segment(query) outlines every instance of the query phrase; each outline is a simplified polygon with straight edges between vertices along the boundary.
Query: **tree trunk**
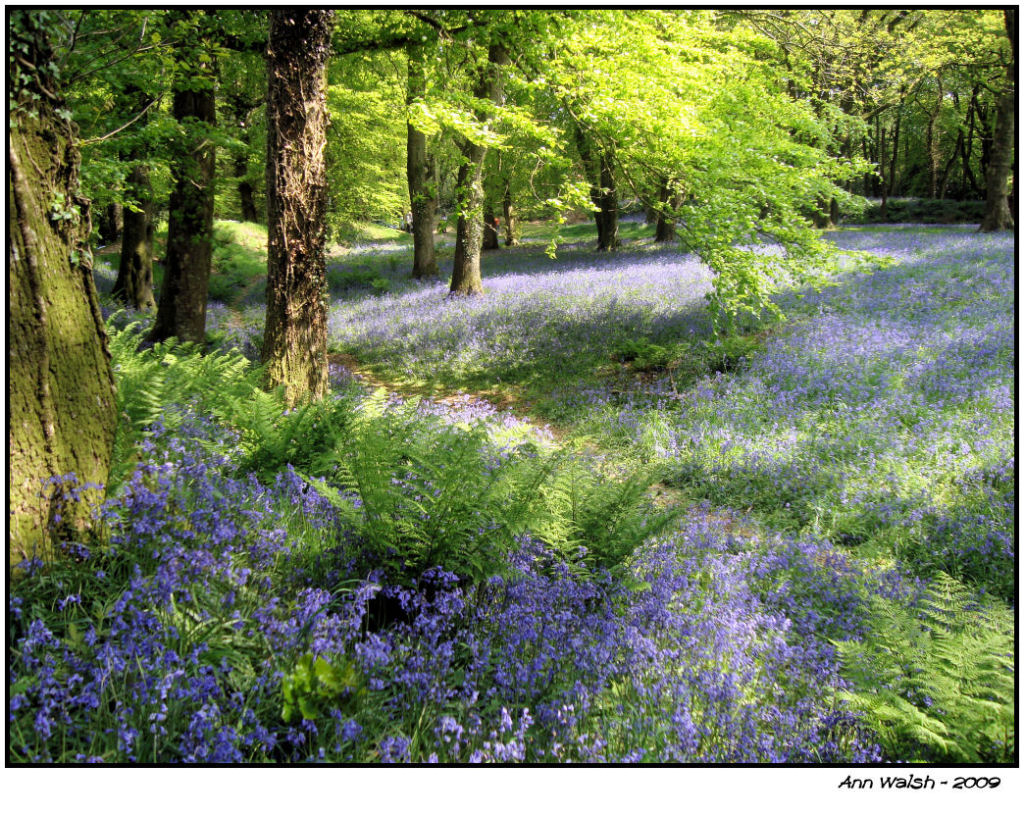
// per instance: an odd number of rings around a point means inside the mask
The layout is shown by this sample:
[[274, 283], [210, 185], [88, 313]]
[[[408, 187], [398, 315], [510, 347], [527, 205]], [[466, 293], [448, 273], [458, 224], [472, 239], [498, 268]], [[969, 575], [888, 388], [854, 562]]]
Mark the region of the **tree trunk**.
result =
[[270, 14], [270, 30], [267, 56], [268, 78], [267, 111], [268, 129], [267, 174], [268, 227], [268, 264], [266, 320], [262, 358], [266, 368], [267, 386], [283, 386], [288, 405], [324, 396], [328, 387], [327, 354], [325, 241], [326, 237], [326, 73], [333, 10], [290, 11], [273, 9]]
[[450, 294], [455, 295], [475, 295], [483, 293], [480, 259], [483, 234], [482, 206], [484, 195], [482, 184], [482, 166], [486, 151], [485, 147], [466, 142], [462, 147], [463, 161], [458, 171], [457, 190], [459, 213], [456, 228], [456, 238]]
[[987, 183], [988, 169], [991, 159], [993, 139], [993, 129], [989, 120], [987, 106], [983, 107], [980, 101], [976, 100], [976, 121], [979, 137], [979, 168], [982, 181], [979, 187], [980, 194], [984, 195], [983, 185]]
[[517, 246], [519, 242], [516, 232], [516, 218], [513, 204], [511, 188], [511, 180], [507, 176], [504, 178], [502, 202], [505, 227], [505, 245], [509, 247]]
[[[64, 106], [53, 74], [38, 75], [35, 69], [12, 63], [8, 155], [8, 433], [9, 555], [13, 566], [24, 558], [52, 558], [56, 537], [73, 535], [91, 519], [91, 505], [102, 499], [102, 487], [108, 476], [117, 415], [107, 339], [90, 267], [88, 201], [76, 197], [80, 159], [72, 126], [55, 112]], [[44, 23], [36, 10], [15, 10], [9, 19], [9, 51], [23, 56], [27, 66], [54, 65]], [[44, 480], [73, 473], [79, 486], [91, 485], [76, 496], [56, 485], [43, 485]]]
[[881, 202], [881, 209], [880, 214], [883, 221], [888, 217], [888, 186], [886, 176], [886, 160], [887, 156], [886, 143], [886, 130], [884, 126], [880, 126], [879, 131], [879, 170]]
[[[176, 183], [170, 197], [168, 235], [163, 278], [155, 321], [147, 339], [153, 343], [172, 337], [201, 344], [205, 341], [205, 322], [209, 280], [211, 268], [214, 197], [215, 148], [203, 128], [215, 124], [215, 100], [211, 79], [209, 87], [198, 87], [193, 77], [181, 77], [193, 80], [188, 88], [175, 90], [173, 100], [173, 115], [185, 129], [187, 149], [175, 159]], [[209, 72], [209, 65], [201, 65], [198, 74]], [[190, 66], [182, 66], [183, 75]]]
[[984, 193], [971, 167], [971, 157], [973, 150], [975, 126], [977, 111], [976, 107], [977, 97], [981, 87], [975, 86], [972, 91], [972, 96], [968, 106], [968, 133], [962, 150], [964, 185], [969, 185], [974, 194], [980, 198]]
[[253, 186], [245, 177], [248, 172], [248, 159], [244, 156], [238, 156], [235, 160], [235, 174], [238, 179], [237, 190], [239, 196], [241, 220], [258, 224], [261, 220], [259, 211], [255, 203], [254, 190]]
[[[462, 162], [458, 170], [457, 192], [459, 209], [450, 293], [454, 295], [475, 295], [483, 292], [480, 264], [483, 224], [482, 210], [484, 195], [482, 182], [483, 164], [487, 148], [467, 140], [461, 140]], [[503, 45], [490, 45], [488, 65], [482, 75], [475, 92], [478, 98], [489, 99], [497, 105], [502, 101], [502, 85], [499, 67], [508, 63], [510, 59]]]
[[[416, 128], [410, 119], [407, 128], [407, 179], [412, 216], [412, 230], [414, 250], [412, 277], [421, 280], [439, 277], [434, 240], [437, 217], [437, 192], [432, 183], [435, 173], [432, 160], [428, 155], [426, 134]], [[408, 70], [407, 105], [423, 98], [426, 92], [426, 71], [423, 48], [417, 46], [408, 48]]]
[[681, 203], [680, 195], [668, 178], [663, 178], [660, 185], [659, 198], [660, 207], [656, 210], [656, 217], [655, 242], [659, 243], [671, 241], [676, 238], [675, 223], [674, 219], [670, 217], [669, 212], [679, 208]]
[[1009, 179], [1013, 157], [1016, 101], [1016, 56], [1017, 34], [1017, 9], [1004, 9], [1005, 26], [1011, 43], [1013, 58], [1007, 68], [1007, 86], [999, 96], [989, 164], [986, 175], [986, 207], [980, 230], [986, 232], [1013, 228], [1014, 222], [1007, 196]]
[[618, 234], [618, 217], [617, 194], [614, 175], [614, 157], [610, 149], [601, 151], [599, 157], [599, 191], [596, 203], [599, 209], [595, 215], [598, 231], [598, 251], [615, 251], [620, 245]]
[[[862, 176], [862, 194], [865, 198], [870, 196], [872, 187], [873, 177], [873, 173], [867, 172]], [[871, 153], [868, 146], [867, 136], [862, 136], [862, 151], [865, 161], [871, 162]]]
[[[249, 179], [249, 152], [243, 147], [235, 153], [233, 158], [234, 170], [234, 175], [237, 180], [236, 187], [239, 198], [239, 208], [241, 220], [246, 222], [261, 223], [260, 213], [255, 202], [255, 190]], [[251, 114], [259, 105], [239, 91], [229, 98], [237, 127], [245, 131], [249, 129], [249, 122]]]
[[150, 311], [156, 308], [153, 287], [153, 274], [152, 270], [154, 227], [152, 193], [148, 169], [142, 163], [136, 163], [128, 177], [129, 195], [136, 201], [138, 209], [126, 208], [125, 215], [118, 275], [111, 294], [133, 309]]
[[105, 246], [116, 242], [121, 234], [123, 223], [123, 208], [121, 204], [117, 202], [111, 202], [105, 209], [99, 220], [98, 231], [99, 239]]
[[952, 169], [959, 157], [964, 139], [964, 135], [961, 129], [958, 133], [955, 145], [941, 171], [938, 181], [938, 197], [941, 201], [946, 198], [949, 180]]
[[928, 158], [929, 178], [929, 197], [933, 199], [938, 198], [942, 160], [940, 141], [936, 134], [937, 125], [945, 95], [943, 89], [941, 73], [936, 78], [937, 86], [937, 100], [934, 108], [930, 111], [926, 128], [926, 154]]
[[494, 206], [485, 194], [485, 201], [483, 215], [483, 229], [482, 250], [495, 250], [500, 248], [499, 241], [499, 227], [495, 213]]
[[901, 116], [902, 112], [901, 108], [897, 108], [896, 118], [892, 134], [892, 156], [890, 164], [890, 176], [888, 184], [887, 196], [890, 198], [897, 194], [897, 185], [898, 158], [900, 142]]

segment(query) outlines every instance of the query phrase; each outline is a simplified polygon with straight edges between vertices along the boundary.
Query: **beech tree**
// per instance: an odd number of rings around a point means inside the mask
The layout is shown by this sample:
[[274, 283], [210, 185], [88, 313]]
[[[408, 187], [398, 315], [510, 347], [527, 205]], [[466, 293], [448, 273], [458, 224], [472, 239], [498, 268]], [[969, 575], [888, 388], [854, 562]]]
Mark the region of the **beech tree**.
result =
[[117, 279], [111, 293], [133, 309], [149, 311], [156, 308], [153, 279], [153, 254], [155, 223], [155, 205], [148, 169], [143, 158], [136, 156], [136, 163], [129, 173], [127, 193], [134, 199], [134, 203], [124, 208], [123, 217], [122, 242]]
[[[483, 234], [483, 212], [484, 194], [482, 181], [483, 165], [488, 145], [481, 139], [462, 137], [460, 144], [462, 159], [457, 180], [458, 202], [458, 217], [450, 292], [454, 295], [474, 295], [483, 293], [480, 262]], [[504, 43], [493, 43], [489, 46], [487, 61], [481, 68], [474, 93], [477, 98], [499, 105], [502, 97], [501, 67], [509, 63], [509, 55]], [[481, 123], [490, 118], [486, 108], [481, 107], [476, 114]]]
[[1015, 129], [1018, 23], [1017, 8], [1005, 8], [1004, 15], [1006, 34], [1011, 50], [1010, 58], [1006, 62], [1005, 85], [999, 90], [991, 159], [986, 179], [986, 210], [980, 229], [987, 232], [1014, 227], [1014, 217], [1010, 209], [1007, 194], [1013, 157]]
[[[122, 242], [117, 278], [111, 293], [133, 309], [150, 311], [156, 308], [153, 279], [153, 256], [156, 208], [147, 157], [143, 153], [142, 146], [135, 145], [130, 154], [131, 168], [128, 175], [126, 193], [129, 203], [123, 210]], [[144, 94], [137, 93], [131, 95], [143, 111], [154, 101], [147, 100]]]
[[202, 11], [176, 11], [171, 12], [179, 40], [173, 94], [173, 114], [178, 123], [178, 136], [173, 146], [175, 183], [170, 198], [165, 270], [155, 320], [148, 337], [150, 341], [161, 341], [173, 336], [185, 341], [205, 343], [206, 308], [211, 267], [214, 199], [215, 147], [211, 132], [216, 123], [214, 57], [204, 35], [211, 24]]
[[[437, 218], [437, 194], [433, 183], [434, 169], [434, 159], [427, 151], [427, 136], [410, 116], [408, 120], [407, 157], [407, 173], [409, 196], [413, 223], [414, 255], [412, 277], [418, 279], [434, 278], [439, 274], [434, 244], [434, 234]], [[423, 46], [417, 45], [408, 47], [408, 83], [407, 102], [409, 106], [422, 102], [426, 92], [427, 79], [426, 74], [427, 69]]]
[[107, 479], [117, 418], [110, 360], [87, 247], [89, 228], [88, 202], [79, 194], [79, 153], [68, 110], [64, 106], [57, 67], [47, 29], [55, 20], [54, 12], [22, 9], [11, 12], [8, 26], [10, 127], [8, 153], [8, 424], [9, 555], [12, 559], [53, 556], [52, 527], [65, 534], [90, 519], [90, 503], [102, 498], [102, 488], [90, 488], [75, 497], [56, 486], [43, 486], [44, 479], [74, 473], [80, 485], [102, 485]]
[[332, 10], [294, 10], [271, 10], [267, 65], [268, 82], [267, 101], [268, 138], [267, 157], [268, 263], [266, 319], [262, 357], [269, 387], [283, 386], [288, 404], [322, 397], [327, 389], [326, 269], [325, 264], [326, 217], [326, 177], [324, 156], [327, 124], [326, 99], [326, 65], [330, 51]]

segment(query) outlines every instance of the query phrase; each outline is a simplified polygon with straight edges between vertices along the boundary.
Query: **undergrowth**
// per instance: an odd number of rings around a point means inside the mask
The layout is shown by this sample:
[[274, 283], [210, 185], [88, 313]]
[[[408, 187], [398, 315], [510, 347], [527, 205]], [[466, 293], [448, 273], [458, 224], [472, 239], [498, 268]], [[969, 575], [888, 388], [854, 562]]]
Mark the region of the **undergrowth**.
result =
[[1015, 755], [1015, 659], [1013, 615], [1003, 604], [990, 599], [983, 602], [961, 583], [941, 572], [930, 582], [919, 603], [910, 607], [879, 597], [872, 598], [868, 632], [862, 641], [837, 641], [844, 674], [854, 686], [843, 695], [847, 703], [861, 711], [890, 758], [912, 757], [936, 763], [1010, 763]]

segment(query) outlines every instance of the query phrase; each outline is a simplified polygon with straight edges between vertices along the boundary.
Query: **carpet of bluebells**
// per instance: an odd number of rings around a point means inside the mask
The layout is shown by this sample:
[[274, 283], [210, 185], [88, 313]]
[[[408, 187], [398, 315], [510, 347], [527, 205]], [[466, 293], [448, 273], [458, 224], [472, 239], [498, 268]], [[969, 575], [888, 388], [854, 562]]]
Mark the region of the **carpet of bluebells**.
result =
[[[389, 361], [396, 377], [428, 382], [439, 370], [470, 385], [485, 371], [515, 383], [543, 377], [592, 440], [666, 467], [666, 481], [692, 504], [676, 526], [641, 546], [619, 572], [576, 572], [527, 530], [502, 574], [475, 585], [438, 566], [411, 583], [365, 564], [338, 503], [290, 466], [271, 476], [239, 472], [239, 433], [202, 415], [150, 430], [130, 475], [97, 511], [104, 532], [101, 540], [65, 543], [66, 557], [57, 567], [30, 562], [9, 595], [9, 757], [28, 762], [441, 762], [872, 762], [884, 759], [874, 737], [842, 702], [843, 679], [833, 641], [864, 638], [872, 596], [911, 605], [931, 570], [943, 569], [995, 594], [1012, 594], [1015, 519], [1013, 236], [908, 229], [838, 233], [840, 246], [891, 255], [898, 263], [869, 275], [858, 273], [823, 291], [782, 297], [791, 317], [739, 371], [708, 373], [685, 385], [666, 375], [573, 383], [581, 347], [607, 351], [617, 337], [699, 338], [710, 330], [702, 306], [711, 276], [691, 258], [651, 249], [602, 259], [581, 251], [566, 252], [552, 268], [539, 253], [506, 254], [515, 272], [491, 274], [484, 299], [448, 301], [434, 285], [334, 304], [330, 317], [333, 341], [364, 361]], [[421, 415], [490, 429], [496, 448], [514, 438], [554, 446], [552, 434], [473, 397], [419, 402]], [[254, 319], [212, 307], [211, 324], [252, 349]], [[345, 370], [331, 373], [338, 392], [369, 391]], [[56, 480], [53, 489], [74, 492], [73, 483]]]

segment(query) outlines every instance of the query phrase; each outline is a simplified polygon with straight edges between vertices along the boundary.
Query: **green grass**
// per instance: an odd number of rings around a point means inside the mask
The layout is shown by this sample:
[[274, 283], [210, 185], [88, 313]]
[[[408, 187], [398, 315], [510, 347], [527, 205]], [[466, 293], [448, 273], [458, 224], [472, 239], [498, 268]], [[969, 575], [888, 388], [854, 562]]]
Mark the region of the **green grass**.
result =
[[355, 222], [342, 228], [338, 237], [342, 245], [384, 242], [392, 242], [411, 247], [413, 242], [412, 235], [406, 232], [374, 222]]
[[208, 298], [233, 306], [251, 300], [264, 291], [267, 271], [267, 228], [263, 225], [245, 222], [219, 221], [214, 223], [213, 256]]

